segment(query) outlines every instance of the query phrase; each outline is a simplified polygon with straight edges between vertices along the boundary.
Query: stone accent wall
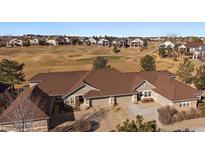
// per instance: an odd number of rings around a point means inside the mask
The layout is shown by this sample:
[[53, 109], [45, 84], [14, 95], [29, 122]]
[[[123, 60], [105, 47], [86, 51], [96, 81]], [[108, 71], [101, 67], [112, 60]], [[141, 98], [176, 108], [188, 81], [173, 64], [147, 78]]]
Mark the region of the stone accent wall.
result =
[[[48, 120], [41, 120], [37, 121], [34, 121], [29, 124], [31, 124], [31, 128], [30, 131], [33, 132], [47, 132], [48, 130]], [[11, 131], [16, 132], [16, 128], [12, 125], [10, 124], [2, 124], [4, 125], [0, 125], [0, 130], [2, 130], [10, 132]]]

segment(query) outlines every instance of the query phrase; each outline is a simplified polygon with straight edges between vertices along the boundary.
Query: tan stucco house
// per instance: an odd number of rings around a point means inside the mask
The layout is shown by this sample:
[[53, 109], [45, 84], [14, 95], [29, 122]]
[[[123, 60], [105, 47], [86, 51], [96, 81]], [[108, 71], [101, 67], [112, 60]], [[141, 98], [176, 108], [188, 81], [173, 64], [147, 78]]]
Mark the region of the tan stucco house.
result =
[[167, 71], [139, 72], [130, 72], [124, 73], [114, 69], [101, 70], [82, 71], [70, 72], [64, 72], [42, 73], [38, 74], [30, 79], [30, 87], [35, 87], [36, 85], [51, 97], [56, 102], [55, 105], [65, 104], [73, 106], [84, 104], [90, 107], [95, 106], [107, 106], [114, 103], [118, 104], [133, 103], [137, 102], [145, 98], [151, 98], [163, 106], [169, 105], [177, 108], [178, 109], [186, 110], [192, 108], [197, 108], [197, 102], [201, 97], [201, 92], [175, 79], [176, 75]]

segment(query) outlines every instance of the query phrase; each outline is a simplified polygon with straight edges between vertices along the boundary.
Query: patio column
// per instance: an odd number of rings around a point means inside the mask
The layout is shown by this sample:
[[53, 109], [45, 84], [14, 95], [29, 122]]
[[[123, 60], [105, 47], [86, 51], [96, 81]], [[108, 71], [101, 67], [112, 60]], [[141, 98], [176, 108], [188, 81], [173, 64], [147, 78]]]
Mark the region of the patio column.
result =
[[76, 96], [74, 96], [74, 102], [75, 106], [77, 106], [76, 101]]
[[89, 99], [85, 99], [84, 97], [84, 105], [88, 106], [89, 108], [90, 106], [90, 100]]
[[195, 57], [195, 53], [194, 52], [192, 58], [194, 61]]

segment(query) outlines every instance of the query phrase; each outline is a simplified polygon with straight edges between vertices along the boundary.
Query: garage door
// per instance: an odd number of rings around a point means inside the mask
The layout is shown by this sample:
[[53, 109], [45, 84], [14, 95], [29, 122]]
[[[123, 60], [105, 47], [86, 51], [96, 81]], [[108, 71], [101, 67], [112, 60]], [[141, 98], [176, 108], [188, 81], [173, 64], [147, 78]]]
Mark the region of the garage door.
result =
[[117, 98], [115, 99], [117, 104], [120, 105], [127, 105], [132, 104], [132, 96], [117, 96], [119, 97], [115, 97]]
[[91, 102], [91, 106], [95, 107], [96, 106], [104, 107], [109, 106], [109, 98], [101, 98], [97, 99], [91, 99], [90, 104]]

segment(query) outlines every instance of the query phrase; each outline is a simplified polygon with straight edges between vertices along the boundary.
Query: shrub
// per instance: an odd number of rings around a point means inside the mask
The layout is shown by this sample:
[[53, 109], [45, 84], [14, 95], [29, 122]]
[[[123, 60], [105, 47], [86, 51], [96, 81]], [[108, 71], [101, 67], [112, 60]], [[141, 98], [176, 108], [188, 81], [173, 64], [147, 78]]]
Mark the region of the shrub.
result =
[[149, 103], [154, 101], [154, 99], [152, 98], [145, 98], [140, 101], [143, 103]]
[[120, 106], [119, 108], [118, 104], [115, 103], [111, 105], [112, 111], [115, 112], [119, 112], [120, 110]]
[[188, 115], [189, 119], [199, 118], [200, 117], [200, 113], [195, 109], [192, 108], [189, 112], [188, 110], [188, 112], [189, 117]]
[[108, 63], [108, 59], [105, 57], [97, 56], [99, 57], [97, 57], [93, 60], [92, 65], [93, 67], [92, 68], [93, 70], [102, 69], [109, 69], [111, 67]]
[[180, 111], [180, 112], [173, 108], [169, 106], [167, 106], [165, 107], [159, 108], [158, 111], [159, 115], [158, 113], [158, 118], [160, 122], [164, 125], [167, 125], [175, 122], [179, 122], [179, 121], [192, 119], [199, 118], [201, 115], [201, 113], [195, 109], [191, 109], [188, 111]]
[[205, 117], [205, 103], [204, 102], [200, 102], [198, 105], [198, 109], [200, 110], [201, 116], [201, 117]]
[[147, 71], [155, 71], [156, 69], [155, 61], [154, 57], [150, 56], [151, 55], [147, 55], [143, 57], [140, 59], [140, 65], [142, 70]]
[[119, 125], [119, 123], [116, 127], [117, 131], [122, 132], [156, 132], [161, 130], [158, 128], [155, 120], [150, 121], [146, 122], [144, 122], [144, 118], [142, 116], [138, 115], [136, 117], [136, 120], [129, 121], [129, 119], [126, 120], [123, 124], [124, 125]]
[[175, 53], [172, 54], [173, 61], [177, 61], [177, 54]]
[[114, 45], [113, 48], [113, 52], [116, 53], [120, 52], [120, 51], [117, 47], [117, 45]]
[[179, 129], [172, 131], [175, 132], [195, 132], [195, 131], [188, 128], [184, 128], [186, 129]]
[[158, 111], [159, 115], [158, 113], [158, 118], [160, 122], [164, 125], [170, 124], [176, 121], [175, 117], [178, 112], [176, 109], [172, 108], [169, 106], [164, 106], [166, 107], [159, 108]]
[[193, 70], [194, 72], [194, 65], [191, 60], [187, 59], [189, 58], [184, 58], [184, 60], [182, 64], [181, 62], [179, 66], [176, 74], [178, 75], [180, 80], [181, 80], [185, 83], [191, 83], [193, 78], [192, 75]]
[[205, 90], [205, 65], [201, 65], [203, 66], [200, 66], [197, 70], [196, 76], [194, 82], [194, 83], [197, 88], [197, 89], [201, 90]]
[[164, 48], [160, 48], [159, 51], [159, 55], [161, 58], [165, 58], [167, 55], [166, 50]]

